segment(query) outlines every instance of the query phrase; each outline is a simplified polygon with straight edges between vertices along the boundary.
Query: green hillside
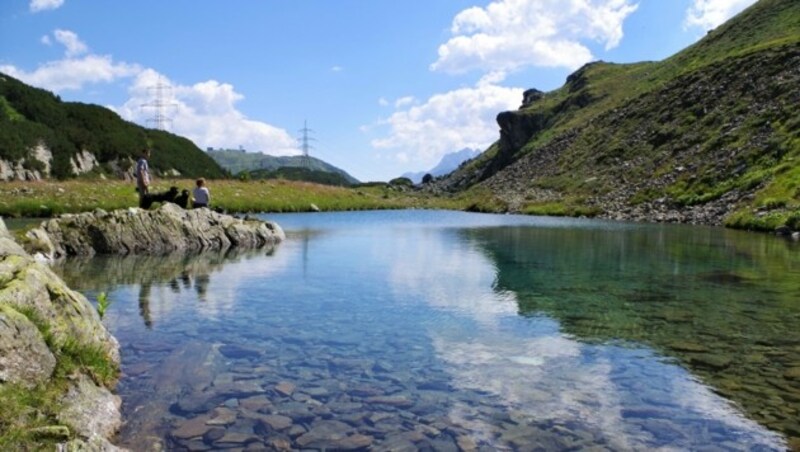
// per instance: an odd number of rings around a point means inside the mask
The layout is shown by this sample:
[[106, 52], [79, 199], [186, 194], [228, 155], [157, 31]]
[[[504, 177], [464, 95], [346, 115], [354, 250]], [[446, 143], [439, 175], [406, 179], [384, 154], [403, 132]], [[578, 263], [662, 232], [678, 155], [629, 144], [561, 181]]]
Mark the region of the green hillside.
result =
[[318, 170], [301, 167], [286, 166], [271, 170], [264, 169], [262, 170], [255, 170], [245, 173], [249, 179], [278, 179], [311, 182], [325, 185], [340, 186], [348, 186], [353, 185], [344, 176], [338, 173]]
[[[279, 178], [283, 177], [290, 180], [305, 180], [312, 182], [326, 180], [335, 182], [327, 185], [352, 185], [360, 182], [343, 170], [314, 157], [294, 156], [273, 156], [260, 153], [251, 153], [238, 150], [209, 150], [208, 155], [224, 168], [234, 174], [254, 172], [250, 177], [257, 178]], [[284, 168], [304, 168], [309, 171], [277, 171]], [[294, 179], [306, 174], [313, 179]], [[333, 176], [329, 176], [315, 173], [329, 173]]]
[[501, 138], [469, 165], [451, 174], [434, 188], [454, 191], [490, 189], [497, 201], [485, 209], [551, 214], [592, 215], [625, 219], [716, 224], [769, 229], [787, 222], [800, 224], [800, 165], [800, 71], [800, 2], [793, 0], [762, 0], [685, 50], [663, 61], [631, 64], [590, 63], [569, 76], [564, 86], [549, 93], [530, 91], [524, 109], [498, 114]]
[[31, 155], [31, 149], [42, 142], [53, 154], [51, 175], [61, 179], [74, 176], [70, 160], [80, 152], [87, 151], [93, 154], [101, 165], [97, 171], [109, 174], [114, 174], [112, 163], [124, 169], [136, 159], [145, 146], [154, 149], [150, 162], [154, 170], [165, 174], [174, 170], [187, 177], [202, 176], [212, 178], [225, 177], [225, 171], [188, 139], [164, 131], [144, 128], [124, 120], [114, 112], [101, 106], [72, 102], [64, 102], [57, 96], [47, 91], [29, 86], [7, 75], [0, 73], [0, 159], [12, 162], [21, 162], [27, 169], [42, 169], [44, 164]]

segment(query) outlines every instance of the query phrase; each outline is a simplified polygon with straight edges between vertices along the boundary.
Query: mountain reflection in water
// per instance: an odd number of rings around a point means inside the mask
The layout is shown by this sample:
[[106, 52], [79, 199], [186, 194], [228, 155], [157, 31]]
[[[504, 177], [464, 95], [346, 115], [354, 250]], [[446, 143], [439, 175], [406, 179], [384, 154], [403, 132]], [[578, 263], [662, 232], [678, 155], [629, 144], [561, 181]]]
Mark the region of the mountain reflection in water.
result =
[[604, 222], [422, 211], [271, 215], [287, 233], [288, 239], [271, 252], [142, 258], [106, 258], [68, 262], [59, 269], [69, 285], [89, 295], [106, 290], [112, 300], [105, 322], [122, 344], [123, 376], [119, 386], [126, 422], [119, 442], [136, 450], [156, 448], [376, 449], [558, 449], [600, 446], [614, 450], [666, 448], [687, 450], [713, 446], [734, 450], [781, 450], [787, 437], [800, 437], [796, 420], [800, 388], [790, 372], [796, 361], [797, 290], [797, 251], [770, 237], [713, 229], [629, 225]]

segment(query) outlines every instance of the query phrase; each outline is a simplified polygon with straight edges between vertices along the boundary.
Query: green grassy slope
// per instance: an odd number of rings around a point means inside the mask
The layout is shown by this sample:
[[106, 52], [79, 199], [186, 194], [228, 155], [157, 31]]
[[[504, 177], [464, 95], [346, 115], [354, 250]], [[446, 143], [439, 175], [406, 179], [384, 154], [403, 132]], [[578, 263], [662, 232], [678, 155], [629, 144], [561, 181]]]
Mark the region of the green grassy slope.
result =
[[212, 178], [225, 177], [225, 171], [188, 139], [163, 131], [144, 128], [124, 120], [111, 110], [100, 106], [74, 102], [62, 102], [60, 98], [47, 91], [29, 86], [7, 75], [0, 74], [0, 158], [14, 162], [21, 162], [30, 169], [40, 169], [42, 162], [37, 162], [30, 154], [30, 149], [43, 142], [53, 153], [52, 176], [59, 178], [68, 178], [73, 176], [69, 160], [81, 151], [87, 151], [95, 155], [101, 166], [101, 171], [112, 172], [108, 164], [115, 161], [122, 163], [137, 158], [144, 146], [154, 149], [151, 159], [151, 167], [158, 171], [176, 170], [188, 177], [202, 176]]
[[353, 184], [342, 175], [338, 173], [307, 168], [303, 167], [286, 166], [271, 170], [267, 169], [253, 170], [246, 173], [248, 178], [253, 179], [279, 179], [310, 182], [326, 185], [341, 186], [349, 186]]

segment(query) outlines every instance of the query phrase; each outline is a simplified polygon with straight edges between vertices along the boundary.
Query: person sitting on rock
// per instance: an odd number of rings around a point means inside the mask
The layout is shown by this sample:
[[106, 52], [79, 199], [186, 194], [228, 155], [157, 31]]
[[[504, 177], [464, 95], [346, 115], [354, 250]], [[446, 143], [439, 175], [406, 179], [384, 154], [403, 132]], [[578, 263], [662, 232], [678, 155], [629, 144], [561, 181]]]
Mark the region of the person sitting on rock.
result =
[[210, 194], [208, 189], [205, 185], [205, 178], [199, 178], [196, 182], [196, 187], [193, 191], [193, 200], [192, 207], [195, 208], [208, 207], [210, 200]]

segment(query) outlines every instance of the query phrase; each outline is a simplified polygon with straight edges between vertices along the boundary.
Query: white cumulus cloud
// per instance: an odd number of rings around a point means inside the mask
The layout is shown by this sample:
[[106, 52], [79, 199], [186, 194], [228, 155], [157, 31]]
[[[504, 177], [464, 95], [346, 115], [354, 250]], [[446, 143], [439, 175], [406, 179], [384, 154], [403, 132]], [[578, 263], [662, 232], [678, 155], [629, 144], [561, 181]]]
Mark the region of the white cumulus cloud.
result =
[[487, 71], [511, 71], [527, 66], [576, 68], [592, 59], [592, 53], [582, 41], [589, 40], [604, 44], [607, 50], [617, 46], [623, 36], [622, 22], [639, 7], [630, 0], [495, 0], [486, 7], [471, 7], [461, 12], [454, 18], [451, 28], [452, 38], [438, 48], [438, 58], [431, 66], [432, 70], [454, 73], [462, 73], [475, 69]]
[[[156, 71], [136, 64], [115, 61], [111, 56], [87, 53], [89, 48], [74, 32], [66, 30], [55, 30], [53, 34], [54, 39], [66, 47], [64, 59], [45, 62], [33, 71], [27, 71], [12, 65], [0, 65], [0, 71], [31, 85], [46, 89], [57, 93], [65, 91], [79, 91], [92, 85], [130, 79], [131, 83], [128, 89], [130, 98], [121, 106], [107, 106], [118, 112], [123, 118], [147, 126], [155, 126], [147, 120], [155, 116], [154, 104], [158, 102], [156, 92], [160, 84], [162, 88], [162, 102], [169, 105], [160, 112], [170, 120], [169, 131], [188, 138], [201, 147], [234, 148], [241, 146], [250, 151], [263, 152], [275, 155], [287, 155], [298, 154], [296, 141], [286, 130], [247, 117], [236, 108], [236, 103], [244, 98], [231, 84], [210, 80], [190, 85], [173, 84]], [[40, 40], [44, 45], [52, 45], [52, 39], [47, 35]]]
[[30, 11], [35, 13], [40, 11], [56, 9], [60, 7], [64, 4], [64, 0], [31, 0], [29, 6]]
[[67, 90], [79, 90], [88, 84], [105, 83], [110, 83], [118, 79], [134, 76], [141, 71], [141, 67], [135, 64], [130, 64], [122, 62], [115, 62], [111, 56], [90, 54], [79, 58], [68, 58], [47, 62], [32, 71], [26, 71], [11, 65], [0, 65], [0, 72], [4, 72], [29, 84], [55, 92], [59, 92]]
[[498, 128], [495, 119], [499, 112], [518, 108], [524, 89], [503, 87], [483, 80], [473, 87], [467, 87], [432, 96], [423, 103], [409, 104], [401, 101], [395, 112], [388, 118], [380, 121], [381, 125], [388, 127], [388, 136], [371, 141], [373, 148], [397, 151], [392, 155], [398, 163], [413, 162], [420, 167], [432, 166], [446, 153], [465, 148], [484, 149], [498, 138]]
[[58, 29], [54, 31], [54, 38], [60, 43], [66, 47], [66, 56], [71, 57], [83, 54], [87, 52], [88, 48], [85, 43], [81, 41], [77, 34], [68, 30]]
[[156, 92], [161, 91], [160, 103], [165, 104], [162, 112], [170, 121], [168, 129], [172, 132], [188, 138], [202, 148], [210, 147], [219, 148], [237, 148], [241, 146], [249, 152], [262, 152], [273, 155], [295, 155], [299, 153], [295, 139], [285, 130], [266, 123], [248, 118], [236, 108], [236, 104], [245, 97], [237, 92], [232, 85], [213, 80], [206, 81], [190, 85], [182, 85], [174, 83], [152, 69], [148, 69], [138, 75], [129, 89], [130, 99], [121, 107], [116, 109], [124, 118], [142, 124], [148, 124], [148, 120], [155, 116]]
[[412, 96], [405, 96], [400, 98], [395, 101], [395, 108], [401, 108], [406, 107], [415, 103], [416, 103], [416, 98]]
[[[26, 71], [11, 65], [0, 66], [0, 70], [27, 83], [56, 92], [68, 90], [79, 90], [89, 84], [114, 82], [118, 79], [131, 77], [139, 73], [142, 69], [139, 65], [120, 62], [115, 62], [111, 56], [91, 54], [83, 55], [88, 52], [88, 46], [81, 40], [77, 34], [69, 30], [58, 29], [53, 32], [54, 40], [65, 46], [65, 55], [63, 59], [47, 62], [32, 71]], [[52, 45], [53, 41], [48, 34], [39, 39], [45, 45]]]
[[749, 6], [755, 3], [757, 0], [694, 0], [687, 12], [685, 24], [688, 27], [698, 27], [704, 30], [710, 30], [720, 25]]

